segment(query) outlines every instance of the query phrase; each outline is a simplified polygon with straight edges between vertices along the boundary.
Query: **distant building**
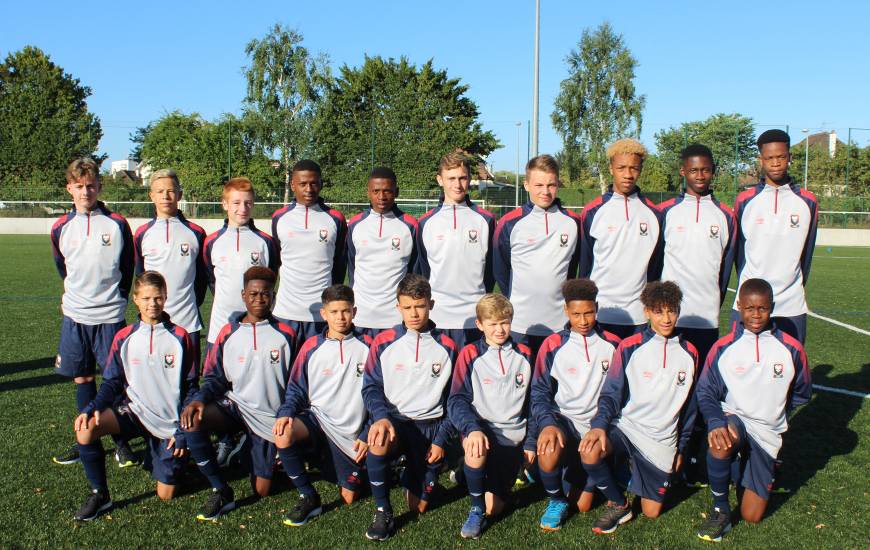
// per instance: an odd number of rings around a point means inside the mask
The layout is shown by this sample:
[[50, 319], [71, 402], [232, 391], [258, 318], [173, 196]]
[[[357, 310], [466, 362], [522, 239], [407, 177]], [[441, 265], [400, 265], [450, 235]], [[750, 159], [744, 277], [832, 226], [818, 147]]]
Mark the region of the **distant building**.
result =
[[134, 160], [130, 159], [126, 159], [124, 160], [120, 160], [112, 161], [110, 167], [110, 172], [113, 177], [120, 172], [138, 172], [138, 164]]
[[809, 148], [825, 147], [828, 149], [828, 153], [831, 158], [835, 156], [838, 146], [845, 145], [843, 142], [839, 141], [835, 130], [828, 132], [821, 132], [809, 135], [809, 136], [797, 144], [801, 148], [806, 147], [806, 140], [808, 140]]

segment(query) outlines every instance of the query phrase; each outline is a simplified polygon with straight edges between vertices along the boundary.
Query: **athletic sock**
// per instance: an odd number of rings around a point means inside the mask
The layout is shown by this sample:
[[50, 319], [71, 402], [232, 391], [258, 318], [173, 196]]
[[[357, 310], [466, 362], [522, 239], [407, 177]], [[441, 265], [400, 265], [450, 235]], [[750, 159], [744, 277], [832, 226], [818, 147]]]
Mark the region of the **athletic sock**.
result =
[[212, 488], [218, 489], [222, 489], [227, 485], [220, 474], [219, 468], [210, 439], [207, 432], [199, 431], [190, 431], [185, 433], [189, 451], [200, 471], [207, 479]]
[[548, 472], [539, 467], [539, 472], [542, 484], [546, 492], [548, 497], [557, 500], [567, 500], [563, 491], [562, 482], [561, 469], [557, 464], [553, 471]]
[[278, 448], [278, 453], [286, 473], [300, 494], [312, 496], [317, 493], [310, 481], [305, 468], [305, 465], [294, 445], [287, 448]]
[[485, 466], [477, 468], [470, 467], [466, 461], [464, 467], [464, 471], [466, 478], [466, 483], [471, 501], [471, 505], [479, 508], [485, 511]]
[[104, 493], [108, 493], [106, 474], [106, 469], [105, 452], [101, 440], [87, 444], [78, 444], [79, 455], [87, 478], [92, 488], [93, 489]]
[[715, 458], [708, 450], [707, 459], [707, 466], [708, 476], [713, 502], [713, 506], [723, 513], [730, 513], [729, 496], [729, 486], [731, 465], [732, 459], [721, 459]]
[[607, 464], [603, 460], [595, 464], [589, 464], [583, 463], [584, 468], [597, 487], [605, 496], [610, 501], [619, 506], [624, 506], [626, 503], [625, 496], [617, 485]]
[[82, 411], [96, 396], [97, 392], [96, 382], [92, 379], [91, 381], [79, 384], [76, 384], [76, 403], [78, 411]]
[[388, 468], [389, 462], [386, 456], [379, 456], [372, 453], [367, 454], [366, 462], [372, 493], [377, 508], [387, 512], [393, 512], [389, 498], [389, 487]]

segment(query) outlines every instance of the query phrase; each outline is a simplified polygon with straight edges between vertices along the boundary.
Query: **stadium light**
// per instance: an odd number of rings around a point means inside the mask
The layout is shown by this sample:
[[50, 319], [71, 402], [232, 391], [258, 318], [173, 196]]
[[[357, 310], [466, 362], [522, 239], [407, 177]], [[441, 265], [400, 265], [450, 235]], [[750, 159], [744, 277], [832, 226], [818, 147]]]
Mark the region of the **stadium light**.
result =
[[534, 47], [534, 75], [533, 102], [532, 135], [531, 156], [534, 157], [538, 155], [538, 133], [539, 122], [538, 118], [539, 110], [539, 56], [540, 4], [540, 0], [536, 0], [535, 32]]
[[520, 134], [522, 122], [516, 122], [517, 134], [517, 151], [516, 162], [515, 185], [515, 207], [519, 207], [519, 182], [520, 160]]
[[808, 178], [808, 158], [809, 136], [809, 129], [805, 128], [800, 131], [806, 135], [805, 140], [805, 155], [804, 178], [804, 189], [807, 190]]

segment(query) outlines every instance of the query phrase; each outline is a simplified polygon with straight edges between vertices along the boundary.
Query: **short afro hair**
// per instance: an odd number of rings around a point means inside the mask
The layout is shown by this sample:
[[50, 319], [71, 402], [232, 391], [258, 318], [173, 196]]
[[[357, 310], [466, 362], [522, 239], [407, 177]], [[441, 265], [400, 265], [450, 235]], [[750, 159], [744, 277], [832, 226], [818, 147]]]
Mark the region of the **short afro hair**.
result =
[[646, 284], [641, 294], [640, 298], [641, 302], [645, 308], [654, 311], [659, 310], [663, 307], [667, 307], [674, 311], [679, 311], [681, 302], [683, 297], [683, 293], [675, 282], [669, 281], [654, 281]]
[[683, 164], [690, 158], [695, 157], [705, 157], [709, 159], [712, 165], [714, 162], [713, 154], [709, 147], [701, 144], [691, 144], [683, 149], [680, 154], [680, 159]]
[[416, 299], [422, 299], [431, 300], [431, 287], [427, 279], [419, 274], [409, 273], [401, 280], [397, 288], [397, 297], [406, 296]]
[[391, 168], [387, 167], [375, 167], [370, 173], [367, 180], [378, 179], [386, 179], [392, 182], [395, 187], [397, 184], [397, 178], [395, 172]]
[[759, 136], [756, 143], [760, 152], [764, 144], [771, 143], [785, 143], [788, 149], [790, 146], [790, 136], [784, 131], [780, 129], [772, 129], [764, 132]]
[[598, 290], [597, 286], [592, 280], [583, 278], [584, 279], [572, 279], [565, 281], [562, 285], [562, 294], [566, 304], [573, 301], [590, 301], [595, 302], [597, 299]]
[[354, 304], [355, 298], [352, 288], [343, 284], [335, 284], [325, 289], [322, 293], [322, 303], [324, 306], [331, 302], [340, 301], [345, 301]]
[[774, 295], [772, 287], [766, 280], [758, 278], [752, 278], [747, 280], [739, 287], [738, 298], [739, 299], [752, 294], [766, 296], [773, 304]]
[[320, 177], [322, 176], [322, 173], [320, 165], [314, 161], [309, 159], [303, 159], [298, 161], [292, 166], [291, 171], [291, 176], [297, 172], [305, 171], [309, 171], [314, 172]]
[[616, 141], [608, 146], [606, 150], [606, 156], [610, 162], [615, 156], [623, 154], [631, 154], [638, 155], [642, 161], [646, 158], [648, 152], [644, 145], [640, 141], [630, 138], [624, 138]]
[[249, 282], [256, 280], [266, 281], [274, 288], [277, 281], [276, 274], [270, 268], [262, 266], [254, 266], [245, 271], [243, 278], [245, 288]]

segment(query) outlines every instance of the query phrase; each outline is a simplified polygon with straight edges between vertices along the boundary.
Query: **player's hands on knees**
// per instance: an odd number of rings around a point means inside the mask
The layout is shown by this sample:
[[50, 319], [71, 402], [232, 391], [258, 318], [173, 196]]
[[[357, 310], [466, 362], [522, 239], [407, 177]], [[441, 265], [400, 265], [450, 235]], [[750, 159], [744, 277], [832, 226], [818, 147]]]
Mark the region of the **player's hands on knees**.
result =
[[180, 416], [180, 424], [183, 429], [194, 429], [199, 426], [203, 416], [205, 405], [202, 401], [194, 400], [183, 409]]
[[388, 419], [384, 418], [373, 423], [369, 429], [368, 442], [368, 447], [381, 446], [385, 446], [394, 441], [396, 437], [395, 429], [391, 422]]
[[728, 425], [710, 430], [708, 433], [708, 443], [709, 447], [718, 450], [726, 450], [730, 449], [737, 438], [736, 432], [732, 426]]
[[554, 426], [547, 426], [541, 430], [537, 442], [537, 454], [541, 455], [553, 453], [559, 449], [564, 448], [564, 437], [561, 431]]
[[[88, 424], [89, 416], [85, 413], [81, 413], [75, 418], [74, 423], [74, 432], [83, 431], [88, 428]], [[95, 410], [94, 416], [97, 425], [99, 425], [99, 412]]]
[[582, 454], [588, 454], [594, 451], [596, 444], [600, 444], [602, 454], [605, 454], [609, 448], [609, 444], [606, 433], [603, 429], [597, 428], [592, 428], [584, 436], [579, 446], [579, 452]]
[[444, 457], [445, 453], [443, 448], [433, 443], [431, 445], [426, 457], [429, 464], [433, 464], [441, 461]]
[[469, 433], [468, 436], [463, 439], [463, 449], [466, 455], [473, 458], [480, 458], [485, 457], [489, 448], [489, 444], [488, 439], [482, 431], [477, 430]]
[[278, 417], [274, 423], [272, 432], [275, 436], [280, 437], [284, 437], [286, 434], [292, 444], [292, 427], [293, 419], [289, 417]]
[[356, 454], [354, 458], [354, 462], [360, 463], [365, 457], [367, 453], [368, 447], [367, 443], [359, 439], [354, 442], [353, 450]]

